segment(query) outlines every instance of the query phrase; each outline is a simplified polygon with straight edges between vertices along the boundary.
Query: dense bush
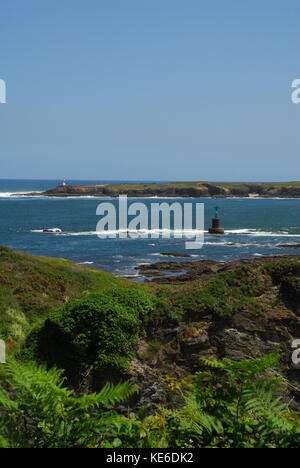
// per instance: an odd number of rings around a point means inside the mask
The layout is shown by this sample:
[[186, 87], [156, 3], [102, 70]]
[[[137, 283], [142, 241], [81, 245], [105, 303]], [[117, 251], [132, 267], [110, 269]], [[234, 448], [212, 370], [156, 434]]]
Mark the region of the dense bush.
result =
[[27, 343], [34, 351], [35, 356], [51, 365], [56, 365], [67, 370], [68, 374], [80, 373], [90, 370], [104, 371], [109, 370], [127, 371], [142, 328], [141, 321], [145, 321], [155, 309], [157, 302], [155, 297], [144, 291], [131, 288], [115, 288], [108, 290], [90, 294], [81, 299], [69, 301], [65, 306], [51, 313], [49, 318], [41, 329], [31, 335]]

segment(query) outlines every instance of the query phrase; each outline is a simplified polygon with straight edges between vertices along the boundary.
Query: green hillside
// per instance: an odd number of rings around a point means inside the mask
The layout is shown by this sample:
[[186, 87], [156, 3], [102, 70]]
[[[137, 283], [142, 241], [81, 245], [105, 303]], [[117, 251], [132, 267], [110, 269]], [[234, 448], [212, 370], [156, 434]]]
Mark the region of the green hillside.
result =
[[131, 285], [124, 279], [119, 279], [108, 273], [102, 272], [85, 267], [63, 259], [44, 258], [13, 251], [6, 247], [0, 246], [0, 337], [8, 342], [12, 347], [23, 340], [33, 325], [43, 321], [48, 315], [50, 311], [66, 303], [68, 299], [81, 297], [86, 292], [105, 289], [110, 287]]

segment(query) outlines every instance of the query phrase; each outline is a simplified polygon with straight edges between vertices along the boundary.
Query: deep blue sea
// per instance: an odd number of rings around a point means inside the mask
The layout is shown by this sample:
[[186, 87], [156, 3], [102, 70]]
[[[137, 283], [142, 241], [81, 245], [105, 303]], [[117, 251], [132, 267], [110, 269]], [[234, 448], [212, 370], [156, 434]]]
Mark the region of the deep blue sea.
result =
[[[300, 254], [299, 249], [281, 249], [277, 244], [300, 244], [300, 199], [242, 199], [238, 198], [226, 199], [155, 199], [155, 203], [176, 201], [182, 203], [190, 202], [197, 203], [201, 202], [205, 204], [205, 229], [210, 226], [216, 203], [220, 208], [220, 214], [226, 234], [222, 236], [205, 235], [205, 243], [201, 250], [185, 251], [185, 239], [154, 239], [150, 238], [144, 239], [99, 239], [95, 232], [99, 218], [96, 214], [96, 209], [102, 198], [55, 198], [20, 196], [12, 194], [46, 190], [56, 186], [62, 181], [54, 180], [0, 180], [0, 244], [38, 255], [66, 258], [81, 264], [85, 264], [120, 275], [138, 275], [135, 267], [141, 264], [167, 260], [159, 254], [163, 252], [192, 253], [192, 260], [209, 259], [220, 261], [227, 261], [242, 258], [253, 258], [266, 255]], [[44, 228], [55, 228], [62, 229], [62, 234], [48, 234], [41, 232]], [[72, 184], [108, 183], [112, 181], [67, 181]], [[154, 199], [138, 199], [149, 205]], [[128, 204], [138, 201], [129, 199]], [[117, 204], [117, 200], [112, 201]]]

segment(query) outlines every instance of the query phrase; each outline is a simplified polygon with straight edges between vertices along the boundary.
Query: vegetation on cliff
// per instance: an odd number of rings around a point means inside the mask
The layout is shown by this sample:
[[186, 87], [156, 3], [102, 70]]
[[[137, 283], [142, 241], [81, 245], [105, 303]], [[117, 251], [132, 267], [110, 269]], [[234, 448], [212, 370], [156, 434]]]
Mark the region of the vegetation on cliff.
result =
[[299, 370], [293, 368], [291, 361], [291, 341], [299, 334], [300, 257], [251, 260], [221, 267], [225, 271], [207, 271], [207, 266], [189, 282], [185, 277], [169, 284], [154, 284], [140, 285], [60, 259], [47, 259], [14, 252], [2, 246], [0, 252], [1, 271], [0, 304], [0, 336], [21, 351], [14, 354], [18, 361], [12, 361], [10, 351], [8, 364], [0, 368], [0, 446], [17, 447], [297, 447], [299, 440]]
[[36, 331], [29, 337], [28, 341], [34, 352], [36, 358], [41, 359], [49, 365], [56, 365], [67, 370], [68, 374], [82, 374], [87, 372], [104, 371], [128, 371], [138, 342], [139, 337], [142, 333], [142, 319], [154, 311], [157, 300], [154, 296], [146, 292], [135, 289], [117, 288], [105, 291], [92, 293], [81, 299], [69, 301], [65, 306], [52, 312], [42, 328]]
[[132, 413], [128, 418], [112, 408], [117, 402], [125, 400], [138, 390], [127, 382], [115, 386], [107, 385], [97, 394], [83, 395], [75, 399], [72, 392], [63, 386], [64, 382], [61, 372], [54, 369], [48, 371], [32, 363], [22, 364], [11, 362], [6, 366], [7, 377], [0, 391], [0, 447], [13, 448], [167, 448], [298, 448], [300, 433], [300, 419], [277, 394], [279, 389], [286, 384], [280, 379], [274, 379], [266, 376], [266, 371], [275, 364], [278, 358], [275, 353], [260, 359], [237, 362], [226, 359], [221, 361], [206, 360], [207, 372], [197, 373], [185, 387], [179, 383], [177, 389], [185, 400], [181, 408], [175, 409], [159, 406], [153, 414], [142, 417]]

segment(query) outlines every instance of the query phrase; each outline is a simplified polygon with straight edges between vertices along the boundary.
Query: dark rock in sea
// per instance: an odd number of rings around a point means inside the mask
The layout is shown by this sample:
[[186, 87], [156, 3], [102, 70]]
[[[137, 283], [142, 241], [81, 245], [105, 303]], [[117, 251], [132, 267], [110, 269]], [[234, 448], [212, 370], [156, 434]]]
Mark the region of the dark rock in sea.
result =
[[164, 252], [159, 254], [162, 256], [174, 257], [183, 258], [187, 258], [192, 256], [189, 254], [178, 253], [172, 252]]
[[144, 277], [159, 277], [164, 276], [165, 273], [164, 272], [149, 270], [150, 271], [145, 271], [143, 274]]
[[300, 248], [300, 244], [277, 244], [276, 247], [281, 248], [299, 249]]

